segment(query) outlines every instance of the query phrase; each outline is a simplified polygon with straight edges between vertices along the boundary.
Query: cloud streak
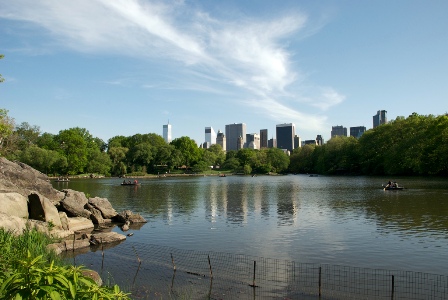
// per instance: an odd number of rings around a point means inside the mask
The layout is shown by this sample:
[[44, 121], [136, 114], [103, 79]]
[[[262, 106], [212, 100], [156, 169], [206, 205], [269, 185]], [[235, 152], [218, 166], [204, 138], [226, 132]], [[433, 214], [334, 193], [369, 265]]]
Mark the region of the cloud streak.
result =
[[[44, 29], [62, 45], [81, 52], [110, 53], [150, 60], [161, 60], [171, 64], [178, 64], [192, 74], [197, 81], [189, 90], [226, 94], [225, 87], [235, 89], [234, 94], [244, 95], [248, 100], [243, 104], [257, 109], [259, 113], [279, 122], [296, 122], [307, 120], [303, 126], [313, 130], [324, 128], [325, 117], [308, 116], [293, 105], [294, 103], [324, 111], [342, 102], [346, 98], [333, 89], [316, 87], [305, 91], [306, 96], [288, 90], [291, 85], [296, 92], [300, 83], [297, 79], [303, 77], [291, 61], [291, 57], [295, 54], [289, 52], [286, 42], [306, 26], [307, 18], [304, 14], [294, 12], [269, 20], [239, 19], [238, 21], [218, 19], [197, 8], [190, 7], [181, 2], [165, 2], [130, 0], [95, 0], [61, 1], [43, 0], [39, 1], [25, 0], [8, 1], [0, 0], [2, 8], [0, 12], [0, 18], [30, 22]], [[179, 88], [186, 87], [182, 83]]]

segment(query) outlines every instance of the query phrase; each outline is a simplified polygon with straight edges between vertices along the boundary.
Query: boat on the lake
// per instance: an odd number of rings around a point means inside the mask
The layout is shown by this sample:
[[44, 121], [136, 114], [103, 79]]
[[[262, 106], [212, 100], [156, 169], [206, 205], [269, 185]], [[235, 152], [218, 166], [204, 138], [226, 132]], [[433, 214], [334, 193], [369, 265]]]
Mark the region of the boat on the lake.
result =
[[120, 184], [123, 186], [136, 186], [141, 184], [136, 180], [132, 181], [134, 182], [129, 181], [125, 182], [127, 181], [124, 181]]
[[67, 178], [59, 177], [54, 181], [57, 182], [69, 182], [69, 179]]
[[383, 185], [382, 184], [383, 190], [389, 190], [393, 191], [398, 190], [402, 190], [405, 188], [397, 185], [399, 184], [396, 182], [391, 182], [389, 181], [387, 185]]

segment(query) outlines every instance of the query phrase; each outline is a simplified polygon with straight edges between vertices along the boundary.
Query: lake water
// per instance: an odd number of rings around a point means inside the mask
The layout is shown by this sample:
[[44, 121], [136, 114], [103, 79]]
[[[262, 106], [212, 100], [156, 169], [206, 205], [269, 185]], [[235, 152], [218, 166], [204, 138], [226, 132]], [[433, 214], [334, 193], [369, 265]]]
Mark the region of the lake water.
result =
[[[448, 275], [448, 180], [441, 178], [391, 178], [407, 189], [400, 191], [382, 191], [381, 186], [390, 178], [378, 177], [337, 177], [297, 175], [248, 177], [244, 176], [169, 177], [156, 179], [140, 179], [141, 186], [121, 186], [119, 178], [91, 179], [75, 179], [67, 183], [53, 183], [56, 189], [70, 188], [94, 196], [107, 198], [118, 212], [127, 209], [140, 214], [149, 221], [138, 229], [132, 229], [133, 236], [126, 239], [125, 244], [139, 243], [173, 247], [180, 249], [203, 251], [214, 251], [294, 261], [302, 263], [320, 263], [384, 269], [403, 270]], [[116, 226], [113, 231], [122, 232]]]

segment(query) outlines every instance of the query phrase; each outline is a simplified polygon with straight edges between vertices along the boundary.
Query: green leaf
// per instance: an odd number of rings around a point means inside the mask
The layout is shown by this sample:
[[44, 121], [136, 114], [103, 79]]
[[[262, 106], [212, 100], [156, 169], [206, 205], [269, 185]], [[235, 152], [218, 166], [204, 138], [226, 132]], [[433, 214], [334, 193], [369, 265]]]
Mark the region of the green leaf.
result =
[[62, 298], [60, 294], [56, 291], [52, 291], [50, 294], [51, 299], [56, 300], [62, 300]]

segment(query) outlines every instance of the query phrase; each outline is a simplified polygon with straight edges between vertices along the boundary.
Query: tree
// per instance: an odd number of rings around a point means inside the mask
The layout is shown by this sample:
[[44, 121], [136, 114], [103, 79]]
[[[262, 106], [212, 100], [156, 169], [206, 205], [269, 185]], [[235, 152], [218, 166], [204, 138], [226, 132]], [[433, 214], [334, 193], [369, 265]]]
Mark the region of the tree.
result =
[[273, 168], [269, 171], [271, 171], [280, 173], [281, 172], [287, 169], [290, 163], [290, 160], [288, 156], [283, 150], [276, 148], [271, 148], [267, 149], [266, 154], [267, 164]]
[[88, 160], [89, 162], [87, 166], [85, 171], [89, 173], [95, 173], [100, 174], [109, 175], [112, 165], [111, 159], [107, 153], [100, 151], [100, 149], [89, 149], [88, 152]]
[[60, 145], [60, 151], [67, 159], [68, 164], [66, 172], [68, 174], [79, 174], [83, 173], [87, 165], [88, 161], [87, 154], [88, 156], [87, 145], [88, 147], [85, 137], [86, 132], [79, 128], [72, 128], [67, 130], [63, 130], [59, 132], [55, 139]]
[[9, 117], [8, 114], [8, 110], [0, 108], [0, 154], [4, 151], [3, 147], [5, 147], [5, 140], [13, 133], [14, 125], [14, 119]]
[[37, 126], [32, 126], [27, 122], [23, 122], [18, 126], [17, 126], [14, 133], [18, 136], [19, 149], [23, 150], [30, 146], [31, 145], [36, 145], [40, 135], [40, 128]]
[[108, 150], [108, 155], [109, 155], [112, 162], [112, 174], [117, 175], [123, 175], [127, 173], [126, 170], [126, 166], [125, 161], [126, 155], [129, 150], [128, 148], [119, 146], [117, 147], [109, 147]]
[[180, 151], [181, 157], [181, 163], [188, 167], [188, 166], [193, 165], [200, 160], [200, 151], [195, 141], [189, 138], [189, 137], [184, 136], [173, 140], [171, 143], [176, 149]]

